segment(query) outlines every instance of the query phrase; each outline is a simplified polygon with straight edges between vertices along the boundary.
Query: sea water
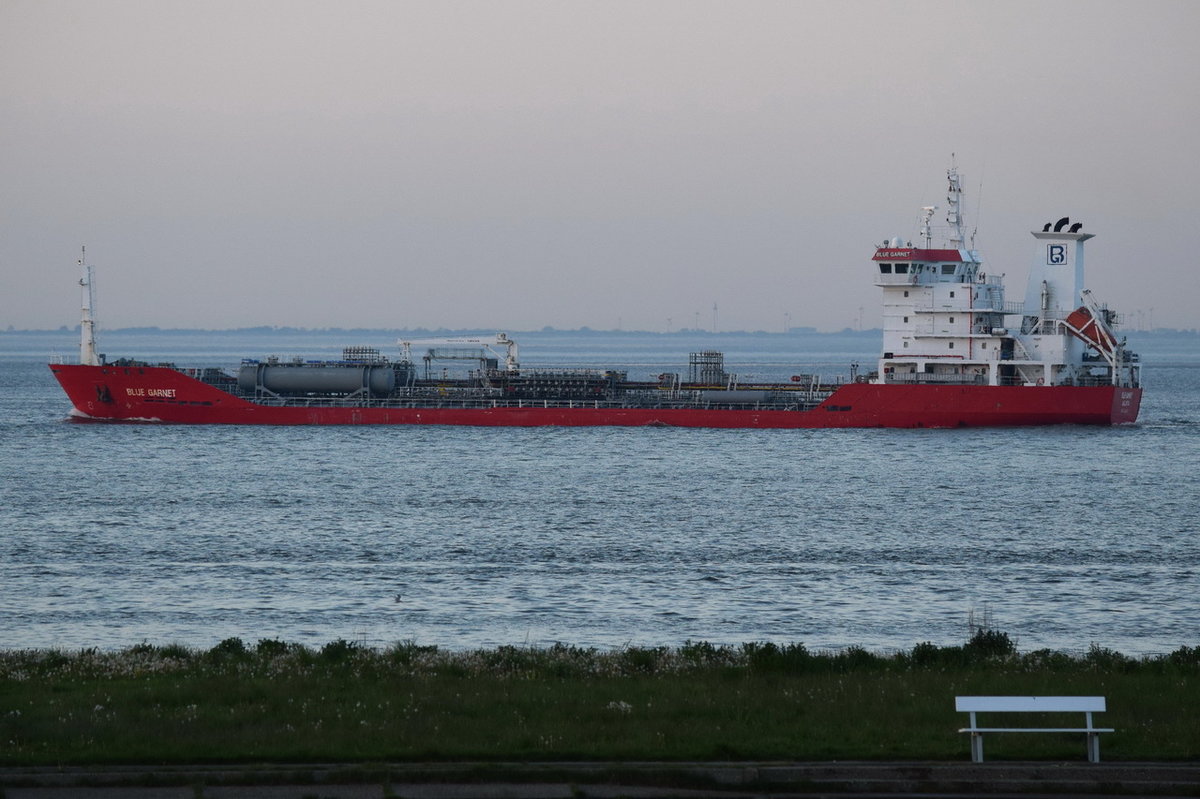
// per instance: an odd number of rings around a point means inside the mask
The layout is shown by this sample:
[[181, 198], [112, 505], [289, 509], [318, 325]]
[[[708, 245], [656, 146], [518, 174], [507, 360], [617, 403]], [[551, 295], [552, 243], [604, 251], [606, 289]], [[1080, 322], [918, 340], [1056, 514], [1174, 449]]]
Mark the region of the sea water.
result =
[[[906, 649], [920, 642], [961, 643], [980, 622], [1008, 632], [1022, 649], [1082, 650], [1094, 644], [1136, 655], [1200, 645], [1200, 354], [1188, 343], [1143, 350], [1146, 393], [1136, 426], [936, 430], [746, 430], [417, 427], [240, 427], [70, 423], [68, 403], [45, 364], [52, 352], [73, 353], [67, 333], [0, 335], [0, 647], [118, 648], [142, 642], [209, 647], [226, 638], [277, 638], [316, 646], [342, 637], [378, 647], [403, 640], [458, 649], [503, 645], [674, 646], [687, 642], [802, 642], [811, 648]], [[786, 379], [791, 374], [848, 375], [851, 361], [870, 367], [878, 337], [735, 336], [541, 333], [520, 337], [526, 366], [628, 367], [631, 378], [686, 370], [689, 350], [724, 349], [727, 369], [749, 379]], [[107, 336], [109, 355], [226, 366], [247, 355], [336, 356], [343, 344], [393, 345], [382, 333], [343, 337], [313, 333], [168, 334], [151, 331]]]

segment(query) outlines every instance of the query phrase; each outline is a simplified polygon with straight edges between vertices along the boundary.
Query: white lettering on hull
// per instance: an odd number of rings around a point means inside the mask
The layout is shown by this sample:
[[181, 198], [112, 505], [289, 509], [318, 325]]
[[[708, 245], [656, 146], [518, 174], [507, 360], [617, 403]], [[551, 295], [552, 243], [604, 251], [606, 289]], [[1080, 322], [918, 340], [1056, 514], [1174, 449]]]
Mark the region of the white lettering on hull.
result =
[[126, 394], [131, 397], [172, 398], [176, 398], [176, 389], [170, 388], [145, 388], [139, 387], [133, 388], [126, 388]]

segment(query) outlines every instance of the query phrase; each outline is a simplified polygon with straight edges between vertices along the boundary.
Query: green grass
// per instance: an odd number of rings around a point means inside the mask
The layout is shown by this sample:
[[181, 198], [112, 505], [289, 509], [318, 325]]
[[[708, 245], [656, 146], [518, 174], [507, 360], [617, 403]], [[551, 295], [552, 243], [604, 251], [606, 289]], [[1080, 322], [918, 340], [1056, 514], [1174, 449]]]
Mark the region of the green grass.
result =
[[[120, 652], [0, 651], [0, 764], [191, 763], [264, 761], [555, 760], [718, 760], [966, 759], [965, 715], [954, 712], [953, 696], [966, 694], [1105, 695], [1110, 709], [1096, 723], [1118, 729], [1101, 740], [1104, 760], [1193, 760], [1200, 756], [1197, 710], [1200, 648], [1183, 648], [1165, 657], [1134, 659], [1097, 647], [1079, 658], [1044, 650], [1019, 655], [1003, 632], [981, 631], [963, 647], [920, 646], [890, 657], [857, 649], [816, 654], [799, 645], [746, 644], [736, 648], [691, 642], [679, 648], [632, 648], [611, 652], [563, 647], [452, 652], [406, 644], [376, 651], [339, 640], [316, 650], [267, 639], [250, 648], [233, 638], [208, 651], [141, 645]], [[987, 744], [989, 759], [1084, 759], [1082, 735], [992, 735]], [[1057, 720], [1043, 716], [1026, 720], [1036, 726], [1079, 725], [1076, 714]]]

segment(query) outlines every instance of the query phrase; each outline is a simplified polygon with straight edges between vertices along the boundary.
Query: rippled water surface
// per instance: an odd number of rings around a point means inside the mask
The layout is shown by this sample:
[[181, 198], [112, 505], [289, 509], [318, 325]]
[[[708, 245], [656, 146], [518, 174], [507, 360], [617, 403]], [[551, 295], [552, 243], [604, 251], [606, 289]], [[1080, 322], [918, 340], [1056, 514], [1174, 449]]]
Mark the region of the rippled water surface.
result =
[[[44, 363], [50, 349], [70, 350], [70, 336], [9, 336], [0, 341], [0, 647], [120, 647], [143, 641], [209, 646], [229, 636], [321, 643], [344, 637], [380, 645], [406, 639], [453, 648], [561, 642], [599, 647], [763, 640], [887, 649], [964, 640], [969, 614], [988, 615], [1024, 648], [1080, 649], [1096, 643], [1134, 654], [1200, 644], [1200, 354], [1188, 351], [1144, 352], [1148, 390], [1138, 426], [1105, 429], [720, 431], [671, 429], [261, 428], [76, 424], [63, 421], [69, 406]], [[846, 372], [852, 358], [869, 364], [875, 342], [865, 339], [794, 362], [787, 336], [758, 336], [704, 344], [662, 336], [572, 337], [545, 336], [546, 361], [622, 365], [633, 352], [637, 371], [681, 371], [688, 350], [718, 346], [750, 364], [746, 374], [779, 377], [794, 371]], [[123, 354], [213, 365], [281, 349], [328, 355], [312, 342], [246, 336], [241, 340], [115, 335]]]

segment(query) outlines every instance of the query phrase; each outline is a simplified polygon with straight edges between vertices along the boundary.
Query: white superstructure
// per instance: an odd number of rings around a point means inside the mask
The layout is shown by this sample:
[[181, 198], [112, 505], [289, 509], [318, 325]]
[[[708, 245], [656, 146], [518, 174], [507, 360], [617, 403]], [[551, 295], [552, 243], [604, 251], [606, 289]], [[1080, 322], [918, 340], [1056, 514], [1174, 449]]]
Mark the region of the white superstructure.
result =
[[961, 181], [955, 167], [949, 170], [944, 248], [933, 247], [934, 230], [929, 223], [937, 208], [924, 207], [919, 247], [895, 237], [878, 247], [873, 257], [883, 295], [883, 353], [873, 382], [1043, 386], [1110, 384], [1131, 387], [1139, 385], [1138, 360], [1112, 332], [1116, 315], [1097, 305], [1084, 288], [1084, 242], [1093, 235], [1080, 232], [1081, 223], [1071, 224], [1066, 217], [1033, 233], [1037, 243], [1024, 303], [1007, 303], [1002, 279], [985, 273], [979, 252], [966, 248]]

